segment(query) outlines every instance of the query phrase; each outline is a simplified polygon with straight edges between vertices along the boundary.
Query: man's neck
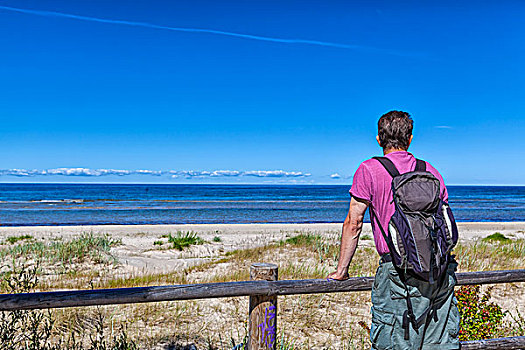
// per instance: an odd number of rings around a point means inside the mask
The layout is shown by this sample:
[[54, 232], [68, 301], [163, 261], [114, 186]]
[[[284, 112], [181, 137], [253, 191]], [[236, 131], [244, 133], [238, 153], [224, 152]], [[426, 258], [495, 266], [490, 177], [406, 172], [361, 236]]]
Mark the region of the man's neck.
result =
[[392, 148], [388, 149], [383, 149], [383, 152], [385, 156], [388, 154], [395, 152], [399, 152], [400, 151], [406, 152], [407, 150], [405, 149], [395, 148]]

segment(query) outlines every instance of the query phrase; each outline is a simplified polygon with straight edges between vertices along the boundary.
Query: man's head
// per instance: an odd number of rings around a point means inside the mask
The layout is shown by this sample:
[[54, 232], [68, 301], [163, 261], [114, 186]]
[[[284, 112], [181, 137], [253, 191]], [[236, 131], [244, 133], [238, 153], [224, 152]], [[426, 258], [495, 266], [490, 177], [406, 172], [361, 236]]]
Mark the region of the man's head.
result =
[[391, 111], [381, 116], [378, 122], [378, 133], [377, 140], [379, 144], [383, 149], [385, 153], [397, 150], [408, 150], [412, 139], [413, 121], [408, 112], [396, 111]]

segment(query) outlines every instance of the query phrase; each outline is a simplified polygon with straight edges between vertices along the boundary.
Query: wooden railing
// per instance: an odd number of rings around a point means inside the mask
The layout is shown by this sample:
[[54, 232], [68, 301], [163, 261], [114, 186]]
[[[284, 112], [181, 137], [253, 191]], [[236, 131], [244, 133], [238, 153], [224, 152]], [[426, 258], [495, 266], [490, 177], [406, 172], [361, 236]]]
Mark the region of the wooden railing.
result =
[[[351, 278], [345, 281], [338, 281], [318, 279], [298, 280], [278, 280], [278, 269], [275, 264], [252, 264], [250, 271], [251, 281], [143, 287], [69, 291], [44, 292], [12, 294], [0, 294], [0, 311], [8, 311], [55, 308], [152, 302], [250, 296], [249, 317], [249, 340], [247, 346], [248, 350], [275, 349], [277, 302], [277, 296], [288, 295], [366, 291], [372, 290], [373, 277], [361, 277]], [[525, 269], [520, 270], [471, 272], [457, 274], [457, 285], [491, 284], [498, 283], [525, 282]], [[525, 337], [514, 337], [462, 342], [462, 349], [525, 349]]]

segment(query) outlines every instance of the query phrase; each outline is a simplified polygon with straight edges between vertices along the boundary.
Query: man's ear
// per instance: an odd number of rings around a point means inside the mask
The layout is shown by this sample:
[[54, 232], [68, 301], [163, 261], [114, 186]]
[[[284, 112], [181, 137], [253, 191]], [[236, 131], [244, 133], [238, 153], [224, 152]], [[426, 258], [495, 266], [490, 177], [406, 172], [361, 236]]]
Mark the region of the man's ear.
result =
[[413, 135], [411, 135], [408, 142], [408, 145], [407, 150], [410, 145], [413, 139]]
[[376, 137], [377, 143], [378, 143], [380, 147], [382, 147], [378, 134]]

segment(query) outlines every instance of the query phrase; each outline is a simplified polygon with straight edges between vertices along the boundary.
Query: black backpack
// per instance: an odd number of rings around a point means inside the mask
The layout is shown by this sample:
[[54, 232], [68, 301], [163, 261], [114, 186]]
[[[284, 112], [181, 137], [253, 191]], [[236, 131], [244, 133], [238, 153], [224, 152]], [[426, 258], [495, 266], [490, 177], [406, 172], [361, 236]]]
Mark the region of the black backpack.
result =
[[389, 249], [391, 261], [398, 272], [407, 290], [407, 303], [408, 309], [404, 316], [405, 339], [408, 335], [408, 321], [417, 329], [430, 310], [417, 319], [413, 314], [407, 287], [405, 281], [407, 274], [432, 283], [442, 283], [451, 257], [450, 253], [458, 241], [458, 232], [454, 217], [448, 204], [440, 198], [440, 182], [434, 175], [426, 170], [426, 162], [417, 159], [415, 170], [401, 175], [391, 160], [386, 157], [373, 157], [379, 161], [392, 177], [392, 189], [395, 211], [390, 220], [387, 234], [378, 219], [372, 207], [370, 211], [371, 220], [376, 220]]

